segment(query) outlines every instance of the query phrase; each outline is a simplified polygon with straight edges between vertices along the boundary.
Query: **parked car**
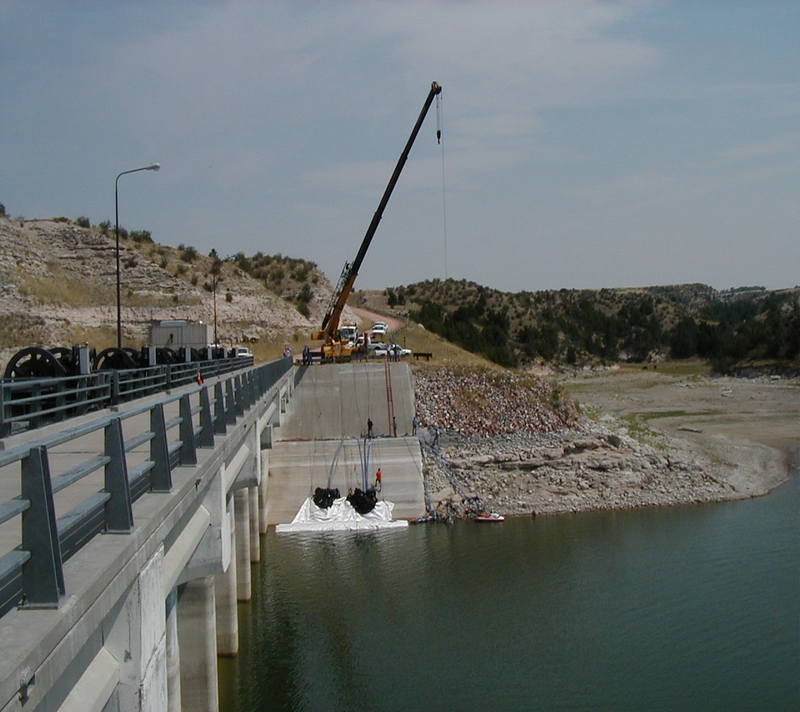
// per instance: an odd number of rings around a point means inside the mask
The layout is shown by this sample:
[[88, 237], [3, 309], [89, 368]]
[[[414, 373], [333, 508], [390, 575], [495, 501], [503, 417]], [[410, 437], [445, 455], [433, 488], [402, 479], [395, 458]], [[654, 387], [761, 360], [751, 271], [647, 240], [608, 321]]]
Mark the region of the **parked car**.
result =
[[388, 345], [387, 349], [393, 353], [396, 349], [398, 357], [403, 357], [412, 355], [413, 353], [412, 349], [405, 348], [393, 343]]
[[394, 343], [390, 343], [385, 347], [387, 351], [388, 355], [394, 359], [398, 359], [407, 356], [409, 356], [413, 353], [411, 349], [404, 348], [399, 345]]
[[253, 356], [251, 351], [248, 347], [235, 347], [235, 358], [252, 358]]

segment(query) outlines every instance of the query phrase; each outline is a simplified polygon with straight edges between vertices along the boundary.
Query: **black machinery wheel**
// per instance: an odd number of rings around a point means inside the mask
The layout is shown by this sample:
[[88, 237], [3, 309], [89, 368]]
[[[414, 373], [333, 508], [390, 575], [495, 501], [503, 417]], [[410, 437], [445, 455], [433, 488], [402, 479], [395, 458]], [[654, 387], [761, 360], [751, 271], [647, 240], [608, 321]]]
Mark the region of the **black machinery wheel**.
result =
[[[61, 351], [68, 351], [67, 349], [57, 348], [52, 351], [39, 347], [28, 347], [16, 353], [7, 364], [4, 375], [5, 378], [49, 378], [64, 377], [68, 375], [67, 370], [61, 358]], [[59, 352], [57, 355], [53, 351]]]
[[164, 365], [178, 362], [178, 357], [175, 351], [167, 347], [158, 347], [156, 350], [156, 360], [158, 365]]
[[136, 352], [130, 349], [122, 349], [115, 347], [110, 347], [100, 352], [96, 357], [94, 361], [94, 370], [120, 370], [138, 368], [138, 357], [135, 361], [130, 352], [132, 351], [136, 356]]

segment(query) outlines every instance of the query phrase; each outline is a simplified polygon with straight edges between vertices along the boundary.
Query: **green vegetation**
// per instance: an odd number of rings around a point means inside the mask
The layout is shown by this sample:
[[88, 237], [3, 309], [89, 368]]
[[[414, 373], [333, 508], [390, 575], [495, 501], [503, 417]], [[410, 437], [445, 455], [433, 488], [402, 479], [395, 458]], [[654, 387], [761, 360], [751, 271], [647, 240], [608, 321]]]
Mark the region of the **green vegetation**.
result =
[[297, 308], [300, 313], [307, 318], [310, 316], [310, 311], [308, 305], [313, 296], [310, 286], [306, 282], [301, 289], [296, 298]]
[[623, 417], [628, 434], [633, 438], [642, 443], [661, 449], [665, 448], [663, 435], [649, 427], [639, 414], [628, 414]]
[[181, 252], [180, 255], [180, 259], [185, 262], [191, 263], [195, 261], [198, 257], [198, 253], [196, 249], [192, 246], [188, 246], [184, 247], [180, 247]]
[[711, 363], [714, 370], [723, 372], [744, 359], [772, 359], [790, 361], [800, 358], [800, 293], [797, 289], [772, 292], [754, 286], [720, 293], [704, 285], [683, 285], [637, 289], [555, 290], [536, 292], [504, 293], [462, 280], [436, 280], [385, 290], [391, 306], [408, 301], [411, 317], [447, 339], [506, 367], [538, 360], [576, 363], [621, 361], [640, 364], [669, 355], [674, 359], [699, 358]]
[[[268, 255], [258, 252], [250, 257], [240, 252], [224, 260], [234, 265], [243, 272], [256, 279], [273, 293], [296, 304], [299, 311], [307, 317], [309, 312], [308, 305], [313, 296], [307, 283], [318, 284], [317, 264], [303, 259], [286, 257], [280, 254]], [[215, 252], [213, 257], [218, 260]]]

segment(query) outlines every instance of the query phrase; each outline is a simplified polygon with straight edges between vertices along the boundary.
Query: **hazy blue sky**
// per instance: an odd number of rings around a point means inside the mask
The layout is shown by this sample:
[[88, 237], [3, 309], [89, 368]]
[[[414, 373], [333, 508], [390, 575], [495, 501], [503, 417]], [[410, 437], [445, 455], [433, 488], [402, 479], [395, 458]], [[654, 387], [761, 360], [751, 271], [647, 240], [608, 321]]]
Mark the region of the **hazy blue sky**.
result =
[[[335, 282], [344, 260], [353, 258], [433, 79], [444, 85], [443, 104], [448, 275], [508, 290], [704, 282], [719, 288], [747, 284], [786, 287], [800, 283], [800, 4], [799, 0], [646, 2], [555, 1], [551, 2], [158, 2], [1, 0], [0, 10], [0, 199], [11, 215], [114, 218], [114, 177], [121, 171], [160, 160], [162, 171], [124, 176], [120, 182], [120, 223], [130, 228], [148, 228], [159, 242], [192, 244], [202, 251], [281, 253], [315, 260]], [[441, 148], [435, 141], [436, 115], [431, 110], [361, 270], [356, 287], [380, 287], [445, 276]]]

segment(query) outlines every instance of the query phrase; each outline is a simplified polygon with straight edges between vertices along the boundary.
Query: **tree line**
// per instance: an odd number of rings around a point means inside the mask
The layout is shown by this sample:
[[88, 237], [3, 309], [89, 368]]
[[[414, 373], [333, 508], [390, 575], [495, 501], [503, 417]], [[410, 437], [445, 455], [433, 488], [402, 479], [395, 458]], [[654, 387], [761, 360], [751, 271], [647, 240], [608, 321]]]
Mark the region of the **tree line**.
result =
[[505, 366], [514, 366], [540, 359], [553, 362], [618, 361], [642, 362], [661, 354], [676, 358], [701, 357], [711, 362], [715, 369], [723, 371], [745, 359], [797, 360], [800, 356], [800, 302], [797, 291], [763, 292], [731, 299], [711, 296], [693, 304], [681, 290], [665, 288], [627, 292], [614, 290], [584, 291], [569, 290], [508, 294], [475, 285], [467, 289], [461, 283], [436, 282], [393, 289], [394, 302], [399, 303], [398, 293], [413, 299], [416, 306], [409, 315], [428, 329], [464, 348]]

